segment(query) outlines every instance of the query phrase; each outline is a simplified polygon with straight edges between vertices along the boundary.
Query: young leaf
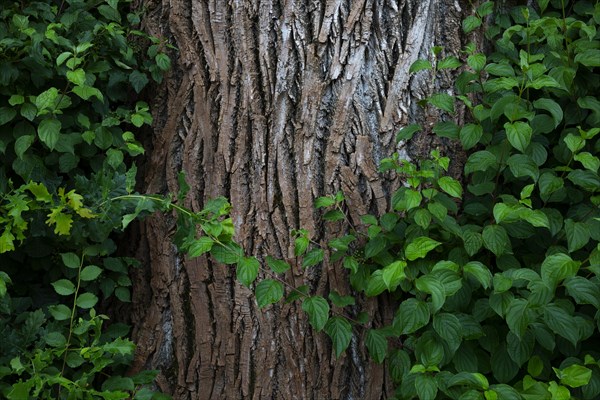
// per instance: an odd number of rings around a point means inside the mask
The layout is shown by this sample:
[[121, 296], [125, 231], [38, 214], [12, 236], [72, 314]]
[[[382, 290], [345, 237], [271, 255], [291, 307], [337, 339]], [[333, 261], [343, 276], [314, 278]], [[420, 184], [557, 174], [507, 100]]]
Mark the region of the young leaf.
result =
[[427, 101], [432, 105], [451, 114], [455, 113], [454, 112], [454, 98], [446, 93], [437, 93], [429, 97]]
[[202, 236], [191, 243], [189, 247], [188, 252], [189, 257], [194, 258], [199, 256], [211, 250], [214, 244], [214, 240], [206, 236]]
[[462, 188], [459, 182], [455, 179], [451, 177], [447, 176], [443, 176], [437, 181], [441, 189], [448, 194], [456, 198], [462, 198]]

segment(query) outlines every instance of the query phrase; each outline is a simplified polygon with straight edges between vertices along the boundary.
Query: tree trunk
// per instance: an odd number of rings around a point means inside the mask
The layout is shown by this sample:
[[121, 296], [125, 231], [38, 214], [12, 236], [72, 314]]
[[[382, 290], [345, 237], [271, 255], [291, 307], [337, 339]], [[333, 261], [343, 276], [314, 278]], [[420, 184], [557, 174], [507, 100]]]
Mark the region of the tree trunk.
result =
[[[361, 214], [387, 212], [390, 193], [400, 184], [377, 173], [378, 162], [396, 151], [395, 132], [409, 123], [427, 120], [415, 103], [435, 90], [429, 80], [409, 78], [409, 66], [418, 58], [429, 57], [432, 45], [443, 45], [449, 53], [457, 54], [462, 44], [460, 25], [464, 4], [456, 0], [332, 0], [324, 1], [222, 0], [145, 0], [145, 30], [168, 41], [179, 49], [173, 56], [174, 67], [154, 99], [154, 131], [145, 169], [145, 191], [157, 193], [177, 192], [177, 173], [183, 169], [192, 188], [186, 205], [198, 211], [206, 199], [221, 195], [230, 198], [237, 239], [249, 255], [285, 257], [294, 267], [285, 278], [296, 286], [307, 282], [314, 293], [327, 294], [329, 290], [351, 294], [343, 267], [330, 264], [304, 271], [294, 262], [291, 229], [307, 228], [319, 243], [347, 228], [322, 224], [312, 204], [315, 197], [343, 190], [348, 201], [350, 218], [357, 223]], [[159, 388], [179, 399], [384, 399], [392, 392], [384, 367], [370, 362], [362, 343], [362, 332], [357, 330], [347, 353], [335, 360], [328, 337], [311, 329], [299, 304], [275, 305], [260, 311], [251, 292], [236, 282], [234, 270], [203, 257], [191, 260], [180, 256], [168, 238], [175, 224], [171, 216], [156, 215], [143, 222], [139, 252], [144, 267], [136, 272], [134, 291], [134, 340], [139, 344], [134, 368], [160, 368]], [[391, 319], [396, 308], [370, 299], [359, 306], [371, 314], [374, 325]]]

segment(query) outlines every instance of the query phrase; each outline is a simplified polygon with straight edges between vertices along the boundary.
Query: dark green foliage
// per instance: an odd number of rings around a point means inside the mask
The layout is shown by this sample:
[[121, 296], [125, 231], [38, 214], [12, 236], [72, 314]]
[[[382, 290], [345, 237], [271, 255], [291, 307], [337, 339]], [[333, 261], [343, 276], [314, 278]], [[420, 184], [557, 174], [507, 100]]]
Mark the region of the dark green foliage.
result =
[[118, 324], [103, 326], [107, 317], [95, 311], [102, 300], [115, 297], [122, 301], [131, 301], [128, 269], [137, 264], [134, 259], [115, 257], [117, 234], [133, 217], [165, 206], [151, 198], [116, 201], [133, 192], [135, 184], [135, 166], [130, 160], [144, 151], [133, 132], [152, 120], [147, 105], [135, 98], [151, 80], [159, 81], [170, 63], [164, 43], [131, 28], [139, 22], [140, 15], [128, 12], [128, 2], [116, 0], [101, 1], [21, 2], [2, 0], [0, 4], [0, 223], [0, 354], [0, 397], [9, 399], [156, 398], [162, 396], [143, 386], [152, 382], [156, 373], [150, 371], [131, 377], [122, 377], [133, 356], [134, 344], [127, 339], [129, 328]]

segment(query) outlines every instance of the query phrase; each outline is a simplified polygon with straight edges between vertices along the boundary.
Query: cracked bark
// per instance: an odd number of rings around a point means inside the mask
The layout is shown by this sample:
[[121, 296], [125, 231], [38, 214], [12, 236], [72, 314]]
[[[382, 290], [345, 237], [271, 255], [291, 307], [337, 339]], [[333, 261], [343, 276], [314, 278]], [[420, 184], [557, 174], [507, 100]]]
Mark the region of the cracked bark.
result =
[[[433, 90], [431, 82], [409, 77], [408, 68], [419, 57], [428, 57], [431, 46], [439, 44], [455, 54], [461, 48], [460, 23], [465, 4], [449, 0], [218, 1], [145, 0], [145, 30], [157, 36], [165, 37], [179, 50], [173, 56], [174, 69], [154, 95], [155, 124], [145, 171], [144, 191], [162, 193], [177, 192], [177, 173], [183, 169], [192, 188], [186, 205], [199, 211], [206, 199], [224, 194], [232, 203], [236, 237], [248, 253], [262, 257], [268, 254], [285, 258], [295, 266], [285, 279], [296, 285], [307, 283], [320, 295], [333, 289], [345, 295], [350, 293], [342, 266], [328, 264], [303, 272], [295, 263], [290, 231], [301, 227], [313, 232], [314, 239], [322, 243], [346, 227], [322, 225], [312, 205], [315, 197], [343, 190], [348, 200], [351, 220], [358, 221], [359, 214], [387, 212], [390, 194], [400, 183], [377, 174], [378, 161], [396, 151], [394, 137], [399, 127], [426, 119], [415, 103]], [[138, 251], [144, 267], [135, 272], [133, 316], [134, 338], [138, 345], [134, 369], [161, 368], [158, 385], [177, 399], [382, 399], [388, 397], [392, 388], [384, 368], [369, 362], [358, 329], [348, 352], [336, 361], [328, 338], [311, 330], [299, 304], [276, 305], [259, 312], [251, 292], [237, 284], [232, 269], [203, 258], [191, 260], [179, 256], [167, 237], [174, 223], [171, 217], [155, 215], [143, 223]], [[359, 304], [373, 316], [374, 324], [389, 321], [395, 311], [393, 305], [371, 300]]]

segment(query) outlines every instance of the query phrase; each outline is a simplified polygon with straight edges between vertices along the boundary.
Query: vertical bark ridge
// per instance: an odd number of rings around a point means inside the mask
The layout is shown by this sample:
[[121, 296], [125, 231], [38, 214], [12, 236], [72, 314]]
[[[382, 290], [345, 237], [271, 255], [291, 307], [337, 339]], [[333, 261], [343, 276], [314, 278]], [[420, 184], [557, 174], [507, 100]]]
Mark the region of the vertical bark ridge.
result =
[[[295, 260], [289, 231], [303, 227], [313, 232], [314, 239], [325, 245], [328, 239], [349, 229], [342, 224], [324, 227], [312, 205], [315, 197], [344, 190], [355, 222], [365, 212], [385, 212], [389, 206], [386, 200], [397, 182], [384, 181], [377, 172], [378, 161], [395, 151], [394, 133], [398, 128], [420, 118], [411, 97], [425, 94], [430, 88], [409, 78], [408, 67], [434, 44], [455, 43], [459, 34], [455, 19], [460, 17], [459, 5], [449, 0], [338, 0], [318, 1], [246, 0], [218, 1], [148, 0], [145, 26], [151, 34], [168, 37], [178, 49], [174, 61], [174, 68], [155, 100], [155, 132], [146, 173], [146, 189], [150, 192], [177, 192], [177, 173], [183, 168], [192, 187], [187, 205], [199, 211], [206, 199], [223, 194], [231, 200], [238, 241], [251, 253], [261, 258], [268, 254], [284, 257], [294, 266], [285, 278], [297, 286], [307, 282], [321, 295], [333, 290], [350, 295], [343, 267], [325, 262], [323, 267], [303, 271]], [[137, 273], [135, 297], [135, 338], [139, 344], [135, 367], [162, 367], [159, 386], [179, 399], [384, 399], [390, 389], [382, 366], [370, 365], [361, 342], [364, 332], [356, 328], [350, 350], [337, 361], [324, 334], [312, 331], [298, 304], [281, 304], [258, 311], [252, 293], [237, 283], [232, 268], [214, 264], [204, 256], [194, 260], [180, 259], [165, 235], [174, 228], [172, 216], [154, 216], [145, 221], [139, 253], [145, 257], [146, 269]], [[380, 322], [390, 318], [395, 309], [371, 300], [360, 305]]]

